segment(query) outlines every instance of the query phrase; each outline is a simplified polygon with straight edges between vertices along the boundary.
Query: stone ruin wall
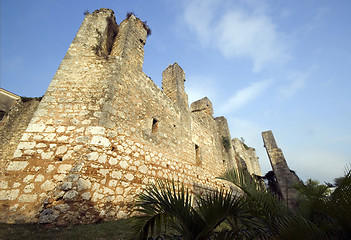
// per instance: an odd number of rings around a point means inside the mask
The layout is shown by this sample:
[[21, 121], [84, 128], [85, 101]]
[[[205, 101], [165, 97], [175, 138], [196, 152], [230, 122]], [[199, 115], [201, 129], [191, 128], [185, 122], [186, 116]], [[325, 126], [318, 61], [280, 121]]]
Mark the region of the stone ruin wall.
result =
[[232, 144], [234, 148], [235, 152], [235, 158], [239, 164], [242, 168], [247, 170], [251, 175], [254, 174], [260, 176], [262, 176], [262, 174], [257, 156], [254, 148], [248, 146], [237, 138], [233, 138], [235, 139], [232, 139]]
[[184, 89], [185, 73], [177, 63], [170, 65], [163, 73], [163, 91], [142, 71], [144, 52], [143, 46], [146, 42], [147, 30], [143, 22], [133, 15], [126, 19], [118, 26], [112, 10], [100, 9], [86, 16], [27, 128], [21, 138], [12, 158], [1, 159], [2, 163], [5, 167], [0, 183], [0, 217], [2, 222], [34, 222], [64, 224], [89, 223], [99, 221], [126, 217], [130, 211], [137, 196], [148, 183], [156, 178], [172, 179], [183, 182], [194, 191], [223, 186], [223, 182], [215, 179], [228, 168], [237, 166], [231, 142], [228, 150], [223, 145], [223, 138], [231, 139], [227, 123], [224, 117], [213, 119], [212, 103], [206, 98], [198, 101], [189, 109], [187, 95]]
[[14, 105], [0, 121], [0, 172], [0, 176], [3, 175], [4, 168], [7, 162], [5, 159], [11, 159], [23, 134], [27, 127], [39, 103], [40, 102], [36, 99], [24, 102], [19, 98]]

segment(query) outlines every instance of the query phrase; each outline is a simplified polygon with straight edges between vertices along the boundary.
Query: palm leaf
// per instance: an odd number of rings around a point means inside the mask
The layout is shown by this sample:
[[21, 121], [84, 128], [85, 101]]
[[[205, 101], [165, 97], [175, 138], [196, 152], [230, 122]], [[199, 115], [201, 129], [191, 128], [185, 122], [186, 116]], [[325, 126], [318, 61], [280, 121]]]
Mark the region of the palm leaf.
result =
[[278, 227], [279, 225], [276, 235], [279, 239], [290, 240], [302, 240], [306, 239], [307, 240], [317, 240], [330, 239], [326, 234], [313, 223], [309, 221], [303, 217], [298, 215], [290, 215], [292, 216], [287, 216], [279, 220]]

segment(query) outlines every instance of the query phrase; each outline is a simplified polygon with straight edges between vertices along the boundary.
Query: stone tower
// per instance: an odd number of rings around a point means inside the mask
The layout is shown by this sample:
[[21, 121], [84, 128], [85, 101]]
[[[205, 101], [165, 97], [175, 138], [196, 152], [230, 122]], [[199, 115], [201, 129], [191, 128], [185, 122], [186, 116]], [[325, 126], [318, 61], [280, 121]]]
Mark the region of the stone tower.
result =
[[301, 181], [295, 173], [291, 170], [289, 168], [286, 161], [282, 151], [277, 145], [274, 137], [272, 131], [266, 131], [262, 133], [264, 143], [264, 147], [265, 147], [270, 160], [271, 165], [273, 170], [278, 184], [279, 190], [284, 200], [286, 200], [289, 204], [294, 205], [296, 201], [297, 195], [297, 190], [291, 188], [292, 185]]
[[96, 221], [122, 218], [128, 216], [138, 195], [154, 178], [171, 179], [182, 182], [193, 192], [216, 188], [223, 186], [223, 182], [217, 178], [229, 167], [235, 167], [233, 148], [227, 122], [224, 117], [213, 118], [212, 104], [207, 97], [192, 104], [190, 110], [184, 86], [185, 74], [181, 67], [176, 63], [168, 67], [163, 73], [163, 92], [143, 71], [144, 47], [149, 29], [140, 19], [131, 14], [118, 25], [113, 11], [109, 9], [100, 9], [86, 16], [38, 107], [33, 109], [34, 114], [26, 128], [16, 133], [13, 154], [4, 154], [0, 166], [5, 166], [0, 177], [0, 220], [4, 222], [33, 222], [63, 224], [91, 223]]

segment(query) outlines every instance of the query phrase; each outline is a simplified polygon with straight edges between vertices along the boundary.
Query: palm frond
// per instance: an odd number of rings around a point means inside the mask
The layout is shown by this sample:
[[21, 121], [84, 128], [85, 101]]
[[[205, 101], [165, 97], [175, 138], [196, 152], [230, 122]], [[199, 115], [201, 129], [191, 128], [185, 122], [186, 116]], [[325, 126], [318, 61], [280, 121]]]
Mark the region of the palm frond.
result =
[[228, 181], [232, 183], [242, 190], [245, 194], [245, 199], [252, 214], [258, 218], [262, 219], [267, 225], [273, 229], [276, 227], [276, 220], [287, 215], [290, 211], [283, 201], [276, 195], [271, 193], [264, 187], [262, 183], [257, 180], [252, 178], [250, 174], [240, 169], [238, 170], [233, 169], [226, 172], [221, 178]]
[[322, 210], [332, 219], [334, 226], [334, 232], [340, 232], [340, 234], [348, 236], [345, 238], [351, 238], [351, 167], [345, 169], [345, 175], [340, 182], [338, 186], [330, 196], [324, 203]]
[[326, 234], [313, 223], [302, 217], [298, 215], [290, 215], [292, 216], [287, 216], [281, 219], [280, 220], [278, 224], [279, 227], [277, 232], [277, 236], [279, 239], [290, 240], [301, 240], [305, 239], [312, 240], [317, 240], [330, 239]]
[[150, 185], [139, 197], [134, 209], [142, 215], [134, 218], [135, 223], [135, 229], [139, 229], [139, 235], [141, 239], [152, 235], [156, 229], [157, 234], [168, 229], [168, 227], [172, 228], [178, 231], [184, 227], [184, 225], [180, 223], [179, 219], [185, 220], [190, 218], [193, 211], [192, 206], [192, 199], [187, 189], [186, 191], [183, 185], [175, 185], [174, 182], [170, 183], [157, 180], [156, 183]]

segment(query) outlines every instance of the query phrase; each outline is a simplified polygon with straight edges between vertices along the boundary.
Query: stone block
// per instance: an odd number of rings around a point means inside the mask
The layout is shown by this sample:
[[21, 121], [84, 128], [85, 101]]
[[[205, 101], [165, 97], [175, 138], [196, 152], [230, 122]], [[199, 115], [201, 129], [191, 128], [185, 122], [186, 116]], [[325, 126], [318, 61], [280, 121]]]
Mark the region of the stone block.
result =
[[7, 165], [6, 170], [11, 171], [19, 171], [24, 169], [28, 166], [29, 162], [25, 161], [12, 161]]
[[54, 182], [50, 180], [46, 180], [41, 186], [42, 189], [46, 191], [49, 191], [55, 188], [55, 184]]
[[6, 200], [14, 200], [18, 197], [19, 191], [19, 189], [14, 189], [10, 190], [1, 190], [0, 193], [0, 199], [1, 201]]
[[43, 224], [48, 223], [53, 223], [59, 216], [59, 212], [57, 211], [52, 210], [54, 209], [44, 209], [41, 213], [39, 219], [39, 223]]
[[91, 188], [91, 182], [89, 180], [85, 180], [81, 178], [76, 182], [77, 188], [77, 190], [80, 191], [86, 190]]
[[95, 137], [94, 135], [90, 143], [93, 145], [99, 146], [107, 148], [111, 146], [110, 140], [105, 137], [101, 137], [103, 136], [96, 135]]
[[43, 132], [45, 130], [46, 126], [45, 124], [30, 124], [27, 129], [26, 131], [29, 132]]
[[68, 149], [69, 148], [65, 145], [63, 145], [59, 147], [58, 148], [56, 152], [57, 157], [58, 156], [62, 156]]
[[72, 165], [70, 164], [61, 164], [58, 168], [58, 173], [65, 173], [69, 172], [70, 169], [72, 169]]
[[20, 142], [18, 146], [18, 149], [22, 150], [33, 149], [35, 147], [36, 143], [37, 142]]
[[98, 135], [105, 135], [105, 128], [103, 127], [88, 127], [86, 130], [87, 134]]
[[20, 194], [19, 201], [20, 202], [35, 202], [37, 199], [37, 195], [35, 194], [22, 194], [21, 196]]
[[63, 200], [68, 201], [72, 201], [76, 199], [78, 195], [78, 192], [74, 190], [70, 190], [66, 192], [63, 197]]

